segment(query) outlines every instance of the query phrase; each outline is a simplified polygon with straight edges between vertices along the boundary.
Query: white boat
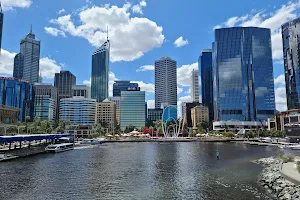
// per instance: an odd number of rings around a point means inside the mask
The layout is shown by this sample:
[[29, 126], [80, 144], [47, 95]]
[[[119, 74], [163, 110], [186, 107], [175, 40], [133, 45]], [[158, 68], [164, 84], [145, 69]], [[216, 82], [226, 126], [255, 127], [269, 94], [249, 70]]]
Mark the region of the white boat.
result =
[[66, 151], [75, 149], [74, 148], [74, 144], [72, 143], [64, 143], [60, 144], [54, 144], [48, 145], [45, 149], [46, 152], [51, 152], [56, 153]]
[[290, 147], [291, 149], [296, 150], [300, 150], [300, 145], [293, 145], [293, 147]]
[[84, 139], [79, 143], [81, 144], [92, 145], [101, 144], [101, 141], [100, 141], [96, 139]]

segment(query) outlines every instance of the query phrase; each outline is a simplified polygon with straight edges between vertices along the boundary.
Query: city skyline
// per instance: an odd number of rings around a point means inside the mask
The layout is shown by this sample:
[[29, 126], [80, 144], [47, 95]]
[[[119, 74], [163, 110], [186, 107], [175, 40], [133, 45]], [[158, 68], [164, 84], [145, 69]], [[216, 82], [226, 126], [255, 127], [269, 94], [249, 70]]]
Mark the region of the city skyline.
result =
[[[295, 0], [291, 3], [271, 2], [275, 7], [269, 7], [270, 1], [264, 2], [253, 1], [248, 7], [235, 12], [225, 13], [221, 13], [216, 19], [207, 21], [204, 29], [193, 31], [201, 32], [201, 39], [195, 37], [196, 33], [191, 34], [188, 28], [185, 28], [178, 33], [174, 34], [169, 34], [172, 28], [166, 29], [166, 18], [158, 19], [151, 11], [155, 2], [147, 2], [147, 6], [142, 7], [143, 15], [132, 11], [133, 5], [137, 5], [138, 1], [132, 1], [130, 7], [122, 11], [126, 13], [130, 13], [130, 18], [136, 17], [140, 18], [145, 17], [150, 20], [156, 22], [156, 31], [160, 26], [164, 29], [160, 31], [159, 36], [165, 36], [159, 48], [151, 47], [152, 51], [147, 52], [143, 50], [141, 56], [137, 59], [130, 51], [128, 56], [118, 56], [117, 50], [122, 50], [122, 48], [116, 49], [114, 41], [116, 28], [109, 25], [109, 32], [111, 36], [112, 46], [110, 82], [110, 93], [111, 89], [112, 79], [116, 78], [122, 80], [132, 80], [140, 83], [141, 90], [148, 91], [146, 97], [148, 104], [153, 105], [154, 99], [154, 93], [153, 88], [154, 84], [153, 61], [158, 59], [163, 56], [169, 56], [178, 62], [177, 68], [178, 74], [178, 101], [190, 101], [190, 96], [188, 92], [190, 88], [187, 82], [189, 78], [186, 73], [190, 73], [195, 68], [198, 54], [204, 49], [211, 48], [211, 43], [213, 40], [213, 28], [218, 25], [222, 27], [243, 25], [248, 26], [265, 26], [271, 28], [271, 32], [273, 37], [272, 42], [277, 40], [278, 26], [282, 26], [282, 23], [295, 18], [299, 16], [297, 9], [299, 5]], [[90, 44], [81, 38], [82, 36], [71, 33], [67, 30], [62, 30], [57, 19], [70, 14], [71, 22], [76, 16], [76, 14], [72, 14], [70, 9], [83, 6], [86, 3], [73, 3], [72, 5], [60, 4], [60, 8], [49, 6], [48, 19], [40, 19], [36, 22], [29, 13], [39, 6], [39, 9], [44, 9], [34, 0], [27, 8], [20, 8], [12, 6], [16, 13], [11, 12], [7, 5], [3, 5], [5, 16], [3, 39], [2, 41], [4, 52], [1, 58], [5, 61], [7, 56], [14, 52], [18, 52], [14, 46], [18, 43], [18, 39], [27, 32], [29, 26], [32, 22], [36, 35], [42, 40], [43, 44], [41, 48], [41, 69], [45, 82], [49, 82], [53, 83], [53, 79], [49, 79], [51, 73], [55, 70], [63, 69], [72, 71], [78, 78], [77, 84], [89, 83], [91, 61], [86, 55], [91, 53], [100, 46], [101, 42], [89, 40]], [[274, 60], [274, 75], [276, 87], [277, 105], [282, 107], [284, 99], [282, 96], [284, 87], [282, 83], [283, 64], [276, 64], [282, 62], [282, 57], [278, 56], [278, 50], [282, 55], [282, 48], [279, 39], [279, 43], [272, 43], [273, 47], [273, 58], [279, 58]], [[20, 33], [11, 32], [14, 28], [8, 26], [9, 22], [20, 15], [28, 19], [28, 24], [20, 25]], [[82, 55], [74, 57], [68, 55], [66, 48], [71, 50], [67, 44], [72, 43], [76, 43], [78, 41], [81, 48]], [[251, 21], [258, 12], [252, 10], [266, 8], [264, 12], [265, 16], [259, 15], [259, 22]], [[0, 71], [4, 75], [11, 75], [11, 68], [2, 68], [3, 64], [0, 65]], [[280, 20], [276, 21], [280, 25], [268, 24], [267, 19], [278, 20], [279, 12], [283, 13]], [[13, 41], [8, 42], [8, 35], [17, 35], [21, 35]], [[88, 3], [85, 11], [92, 12], [91, 5], [95, 2], [91, 1], [93, 3]], [[126, 1], [115, 4], [118, 9], [122, 9]], [[105, 40], [107, 34], [100, 34], [99, 40]], [[97, 8], [113, 9], [111, 7], [105, 7], [96, 3]], [[48, 34], [52, 31], [57, 34], [57, 38]], [[116, 61], [125, 58], [128, 60], [133, 59], [133, 61]], [[178, 9], [178, 4], [174, 3], [173, 7]], [[46, 70], [42, 66], [52, 66]], [[58, 46], [53, 48], [50, 42]], [[206, 3], [207, 9], [212, 4]], [[248, 18], [241, 18], [249, 14]], [[274, 16], [269, 15], [273, 11]], [[137, 37], [134, 41], [140, 41]], [[94, 46], [93, 41], [98, 44]], [[232, 17], [236, 16], [235, 21]], [[198, 43], [200, 40], [205, 42]], [[195, 1], [191, 4], [197, 4]], [[63, 57], [57, 54], [63, 54]], [[86, 52], [82, 51], [86, 48]], [[176, 45], [181, 47], [176, 48]]]

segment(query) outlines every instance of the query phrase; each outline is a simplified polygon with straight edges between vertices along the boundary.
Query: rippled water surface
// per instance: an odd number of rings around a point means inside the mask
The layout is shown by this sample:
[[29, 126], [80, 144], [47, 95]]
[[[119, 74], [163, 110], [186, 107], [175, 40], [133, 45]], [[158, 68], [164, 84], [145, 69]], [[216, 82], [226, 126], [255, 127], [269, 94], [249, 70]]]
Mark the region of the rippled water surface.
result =
[[[275, 155], [279, 149], [272, 147], [252, 146], [244, 144], [226, 143], [196, 143], [122, 143], [104, 144], [87, 148], [78, 148], [72, 151], [55, 154], [46, 154], [0, 163], [0, 199], [11, 199], [16, 200], [20, 199], [37, 200], [70, 199], [74, 200], [81, 199], [152, 199], [156, 200], [167, 199], [244, 199], [270, 199], [262, 188], [257, 184], [258, 174], [262, 171], [262, 167], [249, 161], [259, 158]], [[216, 148], [220, 150], [220, 160], [216, 159]]]

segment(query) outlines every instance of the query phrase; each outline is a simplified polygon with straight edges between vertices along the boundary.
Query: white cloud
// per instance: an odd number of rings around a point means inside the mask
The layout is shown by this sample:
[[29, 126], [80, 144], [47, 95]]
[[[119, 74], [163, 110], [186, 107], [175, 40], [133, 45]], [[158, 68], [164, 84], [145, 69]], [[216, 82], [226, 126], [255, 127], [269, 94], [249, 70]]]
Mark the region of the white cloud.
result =
[[62, 31], [56, 28], [50, 27], [44, 27], [44, 28], [46, 32], [47, 33], [53, 36], [55, 36], [62, 35], [60, 36], [66, 37], [65, 33]]
[[183, 92], [183, 88], [177, 87], [177, 95]]
[[147, 103], [147, 107], [148, 109], [152, 109], [155, 108], [155, 101], [153, 100], [148, 100]]
[[57, 12], [59, 13], [57, 14], [61, 14], [65, 12], [66, 12], [64, 8], [63, 8]]
[[[54, 78], [54, 74], [60, 71], [63, 65], [61, 64], [57, 64], [56, 61], [47, 57], [45, 57], [40, 59], [40, 70], [43, 78], [52, 79]], [[11, 53], [7, 51], [2, 49], [1, 53], [0, 68], [0, 74], [3, 75], [11, 75], [13, 74], [14, 56], [17, 54], [15, 53]]]
[[188, 40], [186, 39], [185, 41], [181, 35], [178, 39], [177, 38], [173, 44], [176, 46], [174, 47], [180, 47], [184, 46], [188, 44]]
[[60, 72], [62, 67], [64, 67], [60, 64], [56, 64], [58, 63], [54, 60], [47, 57], [45, 57], [40, 59], [40, 69], [42, 77], [48, 79], [54, 79], [54, 74]]
[[111, 49], [110, 53], [112, 62], [119, 61], [132, 61], [141, 57], [148, 51], [154, 48], [161, 47], [165, 38], [163, 34], [162, 35], [163, 28], [147, 18], [143, 18], [135, 17], [131, 18], [129, 10], [131, 6], [128, 2], [121, 7], [107, 5], [102, 7], [94, 6], [90, 8], [85, 8], [79, 11], [79, 20], [74, 24], [75, 21], [71, 15], [65, 15], [49, 21], [57, 26], [58, 29], [73, 36], [81, 37], [86, 39], [96, 48], [101, 46], [106, 39], [107, 35], [106, 31], [109, 26], [109, 37], [111, 41]]
[[141, 66], [138, 70], [137, 68], [136, 72], [147, 71], [153, 71], [154, 69], [154, 65], [143, 65], [145, 66]]
[[183, 96], [179, 98], [179, 101], [182, 102], [192, 102], [192, 97], [189, 95], [185, 96]]
[[279, 59], [281, 60], [277, 60], [273, 63], [276, 64], [283, 65], [284, 63], [283, 59]]
[[290, 1], [283, 5], [278, 9], [273, 12], [269, 13], [265, 13], [265, 11], [252, 11], [252, 14], [247, 14], [240, 17], [236, 16], [230, 18], [225, 22], [221, 24], [214, 27], [214, 29], [223, 27], [242, 26], [246, 27], [251, 26], [262, 27], [271, 29], [273, 59], [282, 59], [283, 55], [282, 48], [281, 25], [288, 21], [297, 18], [297, 11], [300, 6], [300, 1], [296, 1], [294, 2]]
[[4, 11], [9, 10], [11, 10], [15, 8], [26, 8], [31, 7], [29, 6], [33, 3], [32, 2], [31, 0], [2, 0], [1, 3], [2, 7]]
[[147, 6], [147, 3], [145, 1], [141, 1], [140, 3], [133, 6], [132, 8], [132, 12], [135, 13], [139, 14], [143, 14], [143, 10], [142, 9]]
[[284, 74], [279, 75], [277, 78], [274, 79], [274, 84], [277, 85], [285, 85], [285, 78]]
[[16, 54], [17, 53], [11, 53], [7, 51], [2, 49], [1, 51], [0, 64], [0, 74], [2, 75], [6, 74], [4, 75], [12, 75], [13, 73], [14, 58]]
[[88, 80], [84, 80], [83, 83], [84, 85], [91, 86], [91, 78]]
[[150, 92], [148, 93], [153, 93], [154, 91], [154, 84], [149, 83], [145, 83], [142, 81], [130, 81], [133, 83], [138, 83], [138, 84], [141, 89], [141, 91]]
[[177, 83], [182, 86], [190, 86], [191, 74], [193, 69], [199, 70], [198, 69], [198, 63], [194, 63], [190, 65], [183, 65], [179, 68], [177, 68]]
[[287, 104], [286, 95], [286, 91], [285, 87], [280, 87], [275, 89], [275, 95], [276, 109], [280, 111], [284, 111], [287, 110]]

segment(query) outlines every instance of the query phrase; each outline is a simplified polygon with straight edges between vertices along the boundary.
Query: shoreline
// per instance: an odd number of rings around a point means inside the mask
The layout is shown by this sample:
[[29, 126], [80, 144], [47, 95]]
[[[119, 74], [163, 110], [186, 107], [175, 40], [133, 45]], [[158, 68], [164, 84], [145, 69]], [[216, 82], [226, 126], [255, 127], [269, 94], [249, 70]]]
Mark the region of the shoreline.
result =
[[300, 197], [300, 185], [296, 185], [288, 180], [288, 179], [281, 174], [280, 169], [282, 162], [281, 160], [277, 158], [270, 157], [268, 158], [263, 158], [253, 161], [253, 162], [262, 166], [263, 166], [263, 169], [259, 176], [258, 182], [266, 191], [274, 197], [281, 200], [295, 199], [299, 199]]

